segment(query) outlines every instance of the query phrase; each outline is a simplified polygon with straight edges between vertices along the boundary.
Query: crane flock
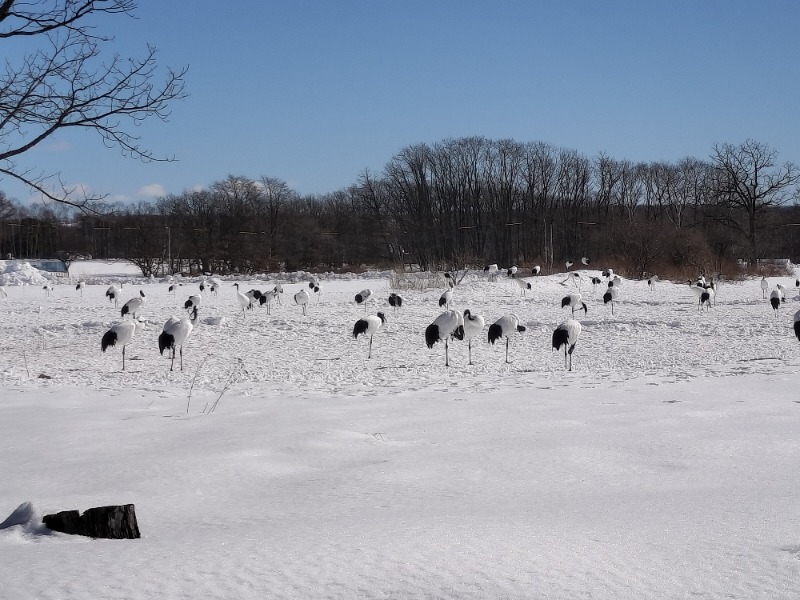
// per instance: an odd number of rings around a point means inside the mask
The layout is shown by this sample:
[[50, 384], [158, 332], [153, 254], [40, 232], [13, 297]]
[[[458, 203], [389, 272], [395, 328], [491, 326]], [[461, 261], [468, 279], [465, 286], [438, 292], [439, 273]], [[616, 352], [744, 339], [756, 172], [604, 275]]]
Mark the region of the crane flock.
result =
[[[505, 338], [505, 362], [510, 363], [510, 340], [529, 328], [516, 314], [505, 314], [488, 326], [486, 317], [469, 308], [458, 310], [453, 308], [456, 279], [451, 275], [447, 280], [448, 288], [441, 293], [437, 305], [445, 311], [436, 316], [424, 330], [425, 345], [432, 350], [438, 342], [444, 342], [445, 366], [450, 366], [450, 345], [455, 341], [467, 340], [468, 365], [473, 366], [473, 342], [485, 335], [486, 342], [493, 345]], [[222, 284], [217, 280], [205, 280], [199, 284], [201, 293], [191, 294], [183, 305], [189, 316], [172, 317], [165, 322], [158, 340], [159, 352], [169, 351], [170, 371], [174, 370], [175, 355], [180, 356], [180, 369], [183, 370], [183, 346], [196, 325], [203, 301], [202, 290], [213, 294]], [[140, 314], [146, 305], [147, 298], [143, 289], [125, 303], [120, 310], [121, 321], [110, 326], [101, 338], [101, 351], [106, 352], [108, 348], [122, 347], [122, 370], [126, 369], [126, 348], [143, 327]], [[584, 326], [575, 317], [575, 313], [582, 310], [585, 318], [588, 313], [588, 305], [581, 293], [570, 293], [560, 299], [561, 308], [571, 308], [571, 316], [552, 330], [552, 349], [564, 352], [564, 369], [573, 371], [572, 356]], [[271, 302], [278, 299], [284, 288], [279, 284], [265, 292], [253, 289], [243, 294], [238, 283], [234, 283], [236, 300], [243, 315], [255, 307], [266, 306], [269, 315]], [[380, 311], [357, 319], [352, 331], [353, 338], [369, 337], [367, 359], [372, 358], [374, 335], [389, 326], [385, 313]], [[716, 304], [718, 281], [701, 276], [689, 282], [690, 290], [695, 296], [699, 310], [707, 312]], [[776, 319], [787, 300], [788, 286], [778, 282], [770, 292], [768, 278], [762, 277], [760, 284], [763, 298], [767, 298]], [[600, 272], [607, 281], [607, 288], [602, 297], [604, 305], [610, 303], [613, 316], [623, 280], [609, 268]], [[320, 280], [314, 277], [292, 296], [295, 304], [301, 307], [303, 316], [308, 316], [311, 294], [317, 294], [319, 304]], [[485, 269], [491, 281], [503, 269], [523, 293], [537, 288], [532, 282], [518, 277], [520, 270], [515, 266], [501, 269], [495, 263]], [[364, 305], [366, 314], [369, 300], [380, 306], [381, 302], [373, 290], [368, 287], [355, 295], [356, 306]], [[393, 292], [382, 298], [397, 313], [405, 301], [398, 293]], [[117, 305], [123, 288], [120, 284], [109, 286], [105, 293], [106, 298]], [[793, 332], [800, 341], [800, 310], [793, 315]], [[652, 293], [659, 278], [653, 274], [646, 282]], [[83, 293], [87, 284], [80, 279], [74, 289]], [[601, 281], [599, 277], [583, 273], [595, 286]], [[568, 279], [581, 277], [581, 273], [570, 271], [567, 275]], [[174, 294], [179, 284], [171, 284], [168, 292]], [[44, 290], [49, 294], [54, 286], [47, 284]], [[587, 265], [589, 261], [583, 256], [580, 264]], [[794, 287], [800, 289], [800, 279], [796, 279]]]

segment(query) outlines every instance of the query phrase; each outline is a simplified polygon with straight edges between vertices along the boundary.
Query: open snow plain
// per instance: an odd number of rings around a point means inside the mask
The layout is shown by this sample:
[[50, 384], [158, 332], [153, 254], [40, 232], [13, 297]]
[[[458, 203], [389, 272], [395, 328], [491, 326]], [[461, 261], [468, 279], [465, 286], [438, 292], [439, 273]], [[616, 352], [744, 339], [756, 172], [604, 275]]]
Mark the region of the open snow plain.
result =
[[[6, 298], [0, 300], [0, 598], [253, 598], [709, 598], [797, 598], [800, 593], [800, 348], [791, 326], [798, 303], [793, 279], [772, 279], [792, 288], [776, 319], [756, 280], [721, 285], [715, 308], [700, 312], [689, 286], [624, 280], [613, 316], [584, 273], [582, 290], [589, 309], [574, 356], [574, 372], [565, 372], [563, 355], [550, 351], [551, 330], [569, 315], [560, 298], [576, 289], [560, 275], [535, 278], [525, 296], [513, 280], [469, 277], [454, 290], [454, 308], [482, 313], [488, 322], [515, 312], [528, 331], [510, 338], [510, 365], [503, 344], [473, 343], [473, 366], [468, 366], [466, 341], [450, 343], [450, 368], [444, 366], [444, 345], [426, 348], [423, 330], [438, 315], [441, 289], [390, 290], [387, 273], [322, 279], [321, 297], [313, 295], [305, 317], [291, 297], [308, 283], [302, 275], [283, 276], [282, 305], [240, 314], [232, 279], [225, 279], [217, 297], [204, 292], [199, 323], [184, 346], [184, 370], [171, 372], [156, 343], [163, 324], [198, 288], [198, 280], [185, 280], [174, 296], [165, 281], [145, 280], [91, 265], [84, 267], [85, 290], [64, 283], [47, 296], [35, 273], [5, 273]], [[93, 540], [51, 533], [39, 524], [42, 513], [134, 502], [142, 536], [139, 540]], [[123, 282], [123, 301], [145, 291], [144, 328], [128, 346], [125, 373], [118, 348], [100, 352], [101, 335], [121, 316], [104, 295], [109, 284]], [[368, 339], [352, 339], [353, 324], [366, 312], [352, 300], [365, 287], [375, 292], [367, 313], [383, 310], [389, 322], [374, 338], [372, 359], [366, 360]], [[278, 279], [239, 281], [243, 289], [270, 289]], [[395, 314], [386, 301], [391, 290], [403, 294], [404, 306]]]

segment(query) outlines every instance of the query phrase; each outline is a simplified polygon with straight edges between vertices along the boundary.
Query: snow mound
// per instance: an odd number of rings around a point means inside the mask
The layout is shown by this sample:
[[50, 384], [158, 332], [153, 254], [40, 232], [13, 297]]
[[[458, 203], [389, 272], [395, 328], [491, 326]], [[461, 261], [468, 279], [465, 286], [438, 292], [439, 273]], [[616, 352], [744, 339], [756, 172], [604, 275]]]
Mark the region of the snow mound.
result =
[[51, 532], [42, 522], [43, 513], [36, 505], [29, 501], [23, 503], [8, 516], [0, 525], [0, 531], [7, 530], [14, 533], [30, 536], [35, 535], [45, 535]]
[[43, 285], [49, 282], [49, 278], [45, 277], [39, 270], [31, 266], [29, 262], [13, 261], [0, 261], [0, 285], [6, 286], [17, 285]]

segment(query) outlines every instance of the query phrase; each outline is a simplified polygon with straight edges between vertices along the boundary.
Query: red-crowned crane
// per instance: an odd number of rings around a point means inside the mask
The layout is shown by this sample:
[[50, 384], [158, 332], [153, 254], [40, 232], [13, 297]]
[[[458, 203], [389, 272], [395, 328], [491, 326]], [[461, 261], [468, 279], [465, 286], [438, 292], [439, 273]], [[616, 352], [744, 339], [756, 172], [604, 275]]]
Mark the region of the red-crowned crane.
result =
[[515, 278], [514, 280], [519, 286], [521, 290], [521, 294], [524, 296], [528, 290], [532, 289], [531, 283], [521, 278]]
[[593, 286], [593, 290], [596, 290], [597, 285], [601, 285], [602, 281], [599, 277], [594, 276], [591, 278], [591, 282]]
[[184, 303], [184, 307], [187, 311], [191, 313], [193, 309], [200, 306], [202, 302], [202, 298], [201, 294], [196, 294], [198, 295], [193, 295], [189, 296], [188, 300]]
[[588, 312], [587, 305], [582, 300], [582, 295], [578, 293], [576, 294], [570, 294], [562, 298], [561, 307], [570, 307], [574, 316], [575, 310], [584, 310], [585, 316]]
[[655, 286], [659, 279], [658, 275], [652, 275], [648, 280], [648, 286], [651, 292], [655, 289]]
[[568, 370], [572, 372], [572, 355], [581, 332], [582, 328], [581, 323], [574, 319], [568, 319], [562, 323], [554, 330], [552, 338], [552, 347], [558, 352], [562, 346], [564, 348], [565, 362], [565, 369], [568, 365]]
[[574, 264], [574, 262], [570, 260], [568, 260], [565, 262], [566, 270], [568, 271]]
[[267, 315], [271, 314], [271, 301], [276, 298], [278, 293], [274, 290], [270, 290], [261, 294], [259, 301], [260, 306], [266, 305], [267, 309]]
[[305, 289], [302, 289], [294, 295], [294, 300], [296, 304], [302, 307], [302, 314], [305, 315], [307, 314], [307, 307], [310, 297], [308, 293]]
[[536, 276], [540, 275], [541, 271], [541, 266], [537, 265], [532, 268], [532, 275]]
[[796, 336], [800, 341], [800, 310], [799, 310], [795, 313], [794, 317], [794, 321], [793, 328]]
[[136, 313], [145, 305], [146, 301], [145, 293], [140, 289], [139, 297], [135, 297], [127, 301], [123, 306], [121, 310], [121, 315], [124, 319], [125, 314], [131, 314], [134, 319], [137, 317]]
[[403, 302], [403, 298], [399, 294], [395, 293], [390, 293], [388, 300], [390, 306], [393, 307], [395, 314], [398, 309], [402, 307]]
[[317, 295], [318, 303], [321, 298], [321, 285], [320, 280], [316, 277], [312, 277], [310, 281], [308, 286], [311, 291]]
[[426, 328], [425, 333], [426, 344], [428, 348], [433, 348], [434, 344], [442, 340], [445, 342], [445, 365], [449, 367], [449, 341], [452, 337], [462, 341], [464, 337], [463, 318], [460, 312], [453, 310], [449, 310], [442, 313], [435, 319], [433, 323]]
[[585, 256], [584, 255], [581, 259], [581, 263], [586, 266], [587, 266], [590, 264], [590, 260]]
[[243, 317], [246, 313], [245, 311], [252, 308], [252, 299], [247, 295], [241, 292], [239, 288], [239, 284], [235, 282], [234, 287], [236, 287], [236, 296], [237, 302], [240, 306], [242, 311]]
[[516, 276], [517, 271], [518, 273], [518, 268], [517, 266], [513, 266], [507, 269], [507, 276], [512, 278]]
[[282, 300], [281, 302], [282, 295], [284, 292], [283, 287], [281, 283], [277, 283], [274, 288], [276, 303], [280, 305], [282, 305]]
[[774, 311], [775, 316], [778, 317], [778, 309], [781, 304], [781, 294], [779, 290], [773, 290], [770, 295], [770, 303]]
[[76, 286], [76, 291], [80, 291], [80, 294], [82, 298], [83, 290], [85, 287], [85, 281], [79, 281]]
[[383, 312], [377, 312], [376, 315], [368, 315], [356, 321], [353, 331], [353, 338], [357, 339], [359, 335], [364, 334], [369, 336], [369, 344], [368, 359], [371, 359], [371, 351], [373, 338], [374, 334], [383, 328], [387, 321]]
[[787, 290], [785, 286], [779, 283], [775, 285], [777, 286], [776, 287], [779, 291], [781, 295], [781, 303], [785, 303], [786, 301], [786, 294]]
[[499, 269], [497, 264], [491, 264], [484, 267], [484, 272], [488, 274], [488, 281], [495, 281], [498, 273]]
[[109, 301], [113, 301], [115, 305], [115, 308], [117, 308], [119, 298], [121, 294], [122, 288], [122, 283], [120, 286], [112, 285], [108, 288], [105, 294]]
[[370, 289], [363, 289], [360, 293], [356, 294], [355, 299], [356, 304], [359, 305], [363, 304], [366, 314], [367, 306], [368, 299], [373, 295], [373, 291]]
[[561, 283], [562, 285], [566, 285], [568, 281], [572, 281], [573, 284], [579, 289], [580, 289], [582, 278], [579, 272], [570, 272], [565, 279]]
[[471, 352], [471, 340], [482, 332], [485, 326], [485, 318], [479, 314], [474, 314], [468, 309], [463, 312], [463, 323], [464, 339], [468, 340], [469, 365], [472, 365]]
[[509, 336], [515, 332], [522, 333], [527, 329], [519, 323], [519, 319], [515, 314], [510, 314], [502, 317], [490, 326], [488, 332], [488, 341], [493, 345], [502, 337], [506, 337], [506, 363], [508, 363]]
[[619, 295], [618, 288], [614, 287], [613, 283], [609, 281], [609, 285], [606, 292], [604, 293], [603, 298], [604, 304], [611, 303], [612, 315], [614, 315], [614, 305]]
[[762, 279], [760, 283], [760, 286], [762, 290], [762, 298], [765, 299], [767, 298], [767, 291], [769, 287], [768, 281], [767, 280], [765, 276], [762, 276]]
[[47, 296], [49, 297], [50, 293], [54, 291], [54, 288], [52, 284], [48, 283], [47, 283], [42, 288]]
[[170, 371], [173, 371], [176, 347], [179, 348], [181, 372], [183, 370], [182, 355], [182, 346], [192, 331], [198, 319], [199, 306], [193, 306], [191, 309], [191, 318], [187, 317], [179, 318], [174, 316], [168, 319], [164, 324], [162, 332], [159, 336], [158, 341], [159, 349], [161, 356], [166, 349], [171, 350], [171, 362]]
[[449, 311], [451, 303], [452, 302], [453, 296], [452, 290], [446, 290], [440, 297], [438, 303], [439, 307], [444, 307]]
[[125, 356], [126, 346], [130, 343], [138, 329], [143, 328], [143, 325], [135, 319], [115, 324], [103, 335], [101, 342], [101, 349], [104, 353], [108, 347], [122, 346], [122, 370], [125, 371]]

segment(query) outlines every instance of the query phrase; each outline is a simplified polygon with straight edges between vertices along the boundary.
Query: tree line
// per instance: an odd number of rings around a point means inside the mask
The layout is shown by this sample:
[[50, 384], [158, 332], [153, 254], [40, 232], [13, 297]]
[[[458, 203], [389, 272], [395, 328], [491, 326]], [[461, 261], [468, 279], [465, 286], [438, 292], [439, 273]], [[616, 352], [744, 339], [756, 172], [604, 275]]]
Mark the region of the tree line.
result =
[[108, 205], [91, 212], [71, 212], [60, 204], [25, 208], [0, 194], [0, 250], [4, 256], [38, 257], [91, 255], [96, 258], [133, 260], [147, 276], [165, 269], [174, 272], [252, 273], [302, 269], [343, 269], [370, 266], [415, 265], [422, 269], [476, 268], [496, 261], [500, 266], [538, 264], [559, 270], [563, 261], [586, 255], [624, 269], [631, 277], [654, 271], [722, 271], [737, 260], [770, 257], [795, 258], [799, 171], [793, 162], [779, 163], [776, 150], [755, 140], [714, 146], [708, 160], [686, 158], [674, 163], [621, 161], [603, 154], [590, 158], [575, 151], [543, 143], [468, 137], [406, 147], [391, 158], [381, 173], [363, 172], [352, 186], [325, 195], [302, 196], [278, 178], [230, 176], [206, 188], [130, 205]]

